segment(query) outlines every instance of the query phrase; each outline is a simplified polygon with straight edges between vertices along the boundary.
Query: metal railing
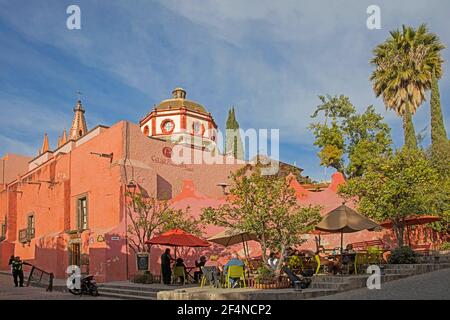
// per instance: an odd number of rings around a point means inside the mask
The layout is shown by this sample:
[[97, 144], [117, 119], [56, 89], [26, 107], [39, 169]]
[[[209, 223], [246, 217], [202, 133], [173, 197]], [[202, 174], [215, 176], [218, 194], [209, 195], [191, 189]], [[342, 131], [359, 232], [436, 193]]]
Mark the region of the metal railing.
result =
[[52, 291], [53, 287], [53, 283], [54, 275], [55, 274], [47, 272], [33, 265], [29, 264], [31, 266], [31, 270], [29, 275], [28, 278], [27, 285], [28, 287], [31, 283], [32, 284], [36, 286], [45, 287], [47, 292], [48, 291]]
[[19, 241], [20, 243], [24, 243], [28, 242], [29, 239], [28, 234], [28, 229], [26, 228], [24, 229], [20, 229], [19, 232]]

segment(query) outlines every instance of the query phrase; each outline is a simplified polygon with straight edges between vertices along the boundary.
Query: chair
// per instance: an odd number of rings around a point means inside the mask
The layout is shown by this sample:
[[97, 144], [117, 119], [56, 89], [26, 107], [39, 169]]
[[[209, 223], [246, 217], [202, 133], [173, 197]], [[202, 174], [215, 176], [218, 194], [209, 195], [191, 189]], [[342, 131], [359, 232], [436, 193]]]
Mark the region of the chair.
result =
[[200, 283], [200, 287], [203, 287], [207, 282], [211, 285], [215, 285], [213, 286], [218, 287], [220, 286], [220, 281], [218, 276], [217, 273], [216, 267], [212, 266], [210, 267], [201, 267], [202, 275]]
[[354, 265], [355, 274], [358, 274], [358, 271], [360, 267], [368, 264], [368, 253], [364, 252], [357, 252], [355, 256]]
[[230, 279], [231, 278], [239, 279], [239, 284], [243, 283], [243, 287], [245, 288], [246, 286], [245, 275], [243, 266], [228, 266], [228, 268], [226, 278], [226, 286], [227, 288], [231, 288], [231, 284]]
[[370, 264], [381, 264], [383, 261], [383, 252], [381, 249], [374, 247], [368, 247], [367, 250], [367, 263]]
[[174, 283], [176, 282], [178, 278], [182, 278], [182, 284], [184, 285], [186, 282], [186, 277], [185, 270], [183, 266], [174, 266], [173, 269], [173, 278], [172, 283]]
[[327, 273], [327, 267], [326, 265], [322, 265], [320, 261], [320, 257], [317, 253], [314, 257], [316, 264], [317, 264], [314, 275], [317, 275], [321, 270], [325, 273]]

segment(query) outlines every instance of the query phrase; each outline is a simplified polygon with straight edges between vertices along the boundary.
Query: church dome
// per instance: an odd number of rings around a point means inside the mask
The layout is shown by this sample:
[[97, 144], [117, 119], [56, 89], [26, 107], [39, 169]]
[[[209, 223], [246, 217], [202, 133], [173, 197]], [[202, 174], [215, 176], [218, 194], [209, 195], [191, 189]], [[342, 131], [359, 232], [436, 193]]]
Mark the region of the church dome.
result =
[[204, 106], [200, 104], [190, 100], [186, 100], [186, 91], [181, 88], [175, 88], [172, 92], [172, 98], [164, 100], [154, 107], [157, 111], [168, 110], [180, 109], [183, 107], [191, 111], [207, 114], [208, 113]]

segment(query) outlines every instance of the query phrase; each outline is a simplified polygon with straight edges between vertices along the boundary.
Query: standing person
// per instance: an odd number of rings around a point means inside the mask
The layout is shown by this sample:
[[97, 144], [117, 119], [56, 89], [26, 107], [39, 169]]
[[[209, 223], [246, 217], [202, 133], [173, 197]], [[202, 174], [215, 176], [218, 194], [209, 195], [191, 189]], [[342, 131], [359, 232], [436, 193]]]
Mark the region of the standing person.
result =
[[169, 248], [165, 250], [165, 251], [161, 256], [161, 272], [164, 284], [169, 285], [171, 284], [171, 261], [175, 260], [173, 259], [170, 254], [170, 250]]
[[[21, 261], [19, 256], [16, 256], [14, 260], [12, 262], [12, 269], [15, 287], [19, 287], [18, 286], [20, 283], [20, 287], [23, 287], [24, 278], [23, 271], [23, 261]], [[17, 277], [18, 279], [19, 277], [19, 282], [18, 281]]]

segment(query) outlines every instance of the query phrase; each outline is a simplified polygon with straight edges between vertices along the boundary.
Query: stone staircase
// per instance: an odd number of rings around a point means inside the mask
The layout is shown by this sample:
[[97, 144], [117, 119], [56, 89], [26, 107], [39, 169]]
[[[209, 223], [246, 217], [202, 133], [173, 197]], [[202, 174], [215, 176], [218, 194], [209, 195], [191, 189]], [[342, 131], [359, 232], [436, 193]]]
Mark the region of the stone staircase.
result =
[[159, 290], [153, 288], [134, 286], [121, 285], [103, 284], [99, 284], [99, 293], [102, 297], [106, 297], [119, 299], [130, 300], [156, 300], [157, 293]]
[[174, 290], [178, 286], [168, 286], [160, 284], [141, 284], [133, 283], [125, 281], [119, 281], [121, 282], [99, 283], [99, 292], [100, 296], [105, 297], [117, 299], [132, 300], [157, 300], [157, 292]]
[[[335, 276], [323, 275], [313, 276], [310, 288], [312, 289], [335, 290], [339, 292], [362, 288], [366, 286], [366, 282], [369, 275], [367, 274], [358, 274], [360, 275], [342, 276]], [[384, 283], [412, 276], [445, 268], [450, 268], [450, 262], [444, 262], [446, 263], [430, 264], [421, 264], [399, 265], [384, 265], [384, 274], [381, 275], [381, 283]]]

